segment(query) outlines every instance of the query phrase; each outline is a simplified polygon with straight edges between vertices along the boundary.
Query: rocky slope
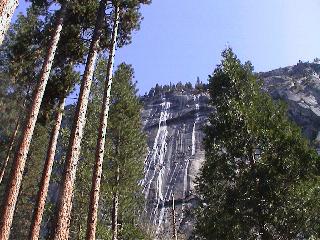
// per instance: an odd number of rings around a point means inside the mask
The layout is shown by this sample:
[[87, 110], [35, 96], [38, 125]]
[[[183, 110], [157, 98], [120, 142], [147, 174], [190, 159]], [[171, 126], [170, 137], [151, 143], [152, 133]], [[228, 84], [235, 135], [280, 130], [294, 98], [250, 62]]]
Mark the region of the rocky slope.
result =
[[297, 123], [301, 127], [304, 134], [308, 138], [314, 143], [317, 148], [319, 148], [320, 134], [319, 135], [320, 127], [320, 75], [320, 64], [312, 63], [303, 63], [301, 62], [296, 65], [284, 68], [277, 69], [269, 72], [259, 74], [263, 81], [264, 86], [263, 87], [265, 91], [269, 92], [274, 99], [280, 99], [285, 101], [288, 106], [288, 113], [291, 119]]
[[[158, 239], [171, 239], [173, 232], [173, 197], [175, 205], [176, 227], [178, 231], [179, 239], [188, 239], [192, 231], [193, 222], [192, 211], [197, 203], [194, 181], [204, 158], [202, 142], [204, 136], [203, 129], [209, 115], [214, 110], [208, 105], [209, 97], [204, 93], [198, 94], [192, 91], [175, 91], [170, 93], [165, 91], [160, 94], [143, 98], [144, 108], [142, 115], [144, 128], [148, 138], [148, 154], [145, 160], [144, 179], [142, 180], [143, 192], [147, 201], [145, 211], [148, 218]], [[319, 148], [320, 138], [320, 94], [320, 65], [313, 63], [300, 63], [294, 66], [278, 69], [257, 75], [263, 80], [263, 90], [269, 92], [274, 99], [283, 100], [288, 103], [288, 113], [291, 119], [301, 126], [304, 134]]]

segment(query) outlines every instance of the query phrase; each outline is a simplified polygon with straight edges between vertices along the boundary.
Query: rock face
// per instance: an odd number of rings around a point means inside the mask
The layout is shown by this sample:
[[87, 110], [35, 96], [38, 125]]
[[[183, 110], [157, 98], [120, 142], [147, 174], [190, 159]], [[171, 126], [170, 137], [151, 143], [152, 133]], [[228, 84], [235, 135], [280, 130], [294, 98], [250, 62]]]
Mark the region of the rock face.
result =
[[[189, 239], [193, 228], [194, 219], [191, 213], [198, 201], [195, 191], [194, 181], [204, 158], [204, 153], [202, 142], [204, 136], [203, 129], [213, 108], [209, 106], [209, 96], [205, 94], [194, 94], [195, 91], [182, 92], [177, 90], [175, 93], [164, 92], [156, 96], [143, 98], [144, 109], [142, 113], [143, 125], [148, 138], [148, 154], [145, 160], [144, 177], [142, 181], [143, 191], [146, 201], [145, 212], [155, 234], [155, 239], [171, 239], [174, 231], [173, 218], [175, 212], [176, 222], [175, 226], [178, 232], [178, 239]], [[301, 126], [304, 134], [318, 147], [320, 140], [320, 87], [320, 64], [298, 63], [297, 65], [257, 74], [263, 80], [263, 90], [269, 92], [274, 99], [283, 100], [288, 104], [288, 114], [291, 119]], [[175, 207], [173, 212], [173, 198]]]
[[192, 229], [193, 220], [188, 211], [197, 201], [194, 192], [194, 186], [193, 182], [200, 166], [204, 158], [204, 153], [202, 145], [203, 133], [202, 128], [206, 123], [208, 115], [211, 110], [208, 106], [208, 96], [204, 94], [166, 94], [156, 97], [144, 100], [145, 107], [142, 113], [144, 128], [148, 135], [148, 144], [149, 148], [148, 155], [145, 160], [145, 165], [144, 172], [145, 176], [142, 182], [144, 195], [147, 200], [146, 209], [149, 220], [154, 228], [155, 235], [160, 239], [168, 239], [172, 238], [173, 230], [172, 218], [173, 208], [173, 196], [175, 200], [176, 227], [182, 238], [186, 238]]
[[259, 74], [263, 81], [263, 87], [265, 91], [269, 92], [274, 99], [284, 100], [287, 104], [289, 117], [301, 127], [304, 134], [308, 139], [314, 143], [317, 149], [319, 149], [320, 135], [320, 90], [320, 64], [312, 63], [300, 63], [296, 64], [298, 65], [278, 69], [268, 72]]

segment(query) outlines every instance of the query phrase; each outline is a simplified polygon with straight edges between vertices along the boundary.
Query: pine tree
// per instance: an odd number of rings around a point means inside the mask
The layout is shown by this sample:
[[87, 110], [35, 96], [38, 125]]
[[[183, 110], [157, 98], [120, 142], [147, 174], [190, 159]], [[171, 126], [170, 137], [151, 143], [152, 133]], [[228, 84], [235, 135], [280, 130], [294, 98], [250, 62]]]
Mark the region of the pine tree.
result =
[[19, 197], [17, 201], [15, 212], [14, 216], [10, 235], [10, 239], [28, 239], [29, 228], [32, 218], [32, 212], [34, 208], [38, 186], [41, 176], [41, 171], [42, 173], [44, 159], [48, 145], [48, 140], [50, 132], [48, 128], [37, 122], [35, 129], [34, 136], [32, 142], [30, 146], [30, 150], [28, 156], [25, 169], [24, 176], [19, 193]]
[[[319, 206], [319, 192], [315, 189], [319, 187], [319, 159], [315, 150], [310, 148], [309, 144], [302, 136], [299, 128], [288, 120], [285, 108], [282, 103], [275, 103], [266, 93], [262, 93], [260, 85], [256, 77], [252, 72], [253, 68], [250, 63], [241, 64], [230, 48], [222, 53], [223, 59], [209, 79], [209, 86], [211, 102], [215, 109], [209, 120], [209, 124], [206, 130], [205, 146], [206, 158], [198, 178], [198, 191], [203, 201], [197, 216], [197, 234], [206, 239], [295, 239], [300, 237], [307, 239], [319, 237], [318, 221], [319, 209], [314, 206]], [[312, 214], [306, 216], [305, 211]]]
[[[142, 133], [139, 112], [141, 107], [138, 99], [136, 95], [135, 85], [132, 81], [133, 71], [130, 65], [121, 64], [115, 73], [113, 87], [113, 93], [111, 97], [110, 114], [107, 132], [107, 138], [104, 167], [103, 168], [98, 219], [96, 234], [96, 239], [112, 239], [112, 225], [122, 225], [118, 230], [119, 238], [128, 239], [149, 239], [140, 224], [139, 214], [143, 205], [143, 197], [138, 182], [142, 178], [143, 162], [141, 157], [145, 152], [145, 139]], [[107, 74], [105, 67], [107, 60], [103, 59], [99, 61], [96, 69], [91, 99], [88, 108], [88, 123], [85, 130], [76, 183], [71, 224], [70, 238], [75, 239], [83, 239], [86, 235], [86, 226], [87, 221], [86, 216], [88, 208], [89, 200], [86, 196], [90, 195], [90, 187], [92, 179], [91, 173], [93, 166], [92, 160], [95, 154], [93, 150], [96, 146], [96, 138], [98, 130], [104, 82]], [[118, 222], [112, 217], [113, 203], [116, 196], [118, 196]], [[128, 153], [124, 159], [117, 155], [116, 146], [120, 146], [118, 150]], [[120, 163], [120, 177], [118, 182], [116, 172], [118, 160]], [[117, 134], [120, 130], [124, 132], [120, 139], [121, 145], [118, 144], [119, 138]], [[121, 126], [118, 124], [121, 118]], [[123, 178], [124, 173], [127, 178]], [[117, 189], [119, 194], [115, 193]]]
[[150, 1], [133, 0], [135, 1], [117, 1], [112, 4], [114, 9], [113, 14], [114, 14], [112, 38], [109, 50], [109, 57], [107, 67], [107, 76], [105, 83], [104, 94], [100, 119], [100, 125], [99, 129], [96, 149], [95, 164], [93, 171], [92, 185], [90, 197], [90, 204], [88, 216], [87, 233], [86, 239], [94, 239], [96, 230], [98, 209], [103, 161], [105, 149], [106, 134], [109, 112], [109, 107], [111, 94], [112, 76], [115, 53], [118, 37], [119, 22], [120, 24], [120, 30], [122, 30], [120, 41], [118, 41], [120, 46], [127, 44], [131, 38], [131, 31], [139, 26], [141, 16], [138, 11], [141, 3], [150, 3]]
[[[92, 81], [92, 77], [96, 58], [97, 58], [102, 26], [104, 22], [106, 5], [106, 1], [101, 0], [96, 25], [92, 39], [84, 75], [84, 78], [82, 82], [74, 123], [70, 138], [70, 143], [66, 160], [66, 165], [64, 173], [64, 177], [62, 190], [62, 194], [60, 199], [57, 223], [57, 226], [55, 232], [55, 239], [67, 238], [69, 231], [69, 224], [72, 205], [72, 199], [73, 191], [80, 151], [81, 142], [83, 135], [83, 131], [86, 121], [86, 115], [89, 95]], [[141, 18], [139, 11], [140, 2], [145, 3], [150, 2], [145, 0], [141, 1], [132, 0], [130, 1], [111, 2], [111, 5], [115, 4], [119, 4], [119, 8], [123, 10], [123, 11], [120, 17], [118, 46], [122, 46], [131, 42], [131, 33], [134, 29], [138, 29]]]
[[[10, 159], [11, 153], [14, 147], [15, 142], [17, 138], [20, 127], [22, 115], [21, 113], [16, 120], [15, 126], [11, 138], [10, 136], [10, 140], [6, 155], [0, 171], [0, 184], [1, 184], [5, 174], [6, 169]], [[23, 109], [25, 108], [26, 100], [27, 100], [26, 97], [23, 101], [22, 107]]]
[[[30, 92], [32, 91], [35, 81], [32, 79], [39, 74], [37, 70], [40, 65], [39, 57], [41, 59], [42, 51], [35, 50], [40, 47], [41, 39], [39, 38], [35, 40], [34, 36], [39, 34], [39, 28], [35, 27], [36, 26], [42, 25], [42, 21], [38, 19], [38, 9], [30, 8], [27, 12], [27, 16], [19, 15], [17, 20], [10, 29], [5, 42], [1, 47], [0, 56], [0, 72], [2, 84], [1, 83], [0, 98], [0, 109], [2, 113], [0, 119], [2, 128], [0, 129], [2, 137], [10, 136], [6, 145], [6, 141], [1, 142], [6, 146], [5, 153], [6, 151], [6, 156], [1, 156], [1, 159], [5, 159], [2, 165], [1, 174], [6, 180], [8, 177], [7, 170], [10, 166], [9, 159], [16, 148], [17, 140], [21, 133], [20, 125], [25, 119], [25, 109], [30, 103]], [[4, 123], [14, 123], [13, 129]], [[27, 54], [25, 53], [29, 46], [31, 52]]]
[[[77, 175], [75, 184], [73, 206], [72, 211], [70, 235], [70, 239], [84, 239], [86, 235], [87, 211], [89, 204], [89, 198], [92, 178], [91, 174], [94, 162], [90, 160], [94, 158], [94, 151], [96, 144], [96, 140], [98, 132], [99, 122], [99, 115], [101, 108], [101, 104], [103, 92], [103, 83], [106, 77], [107, 70], [105, 68], [107, 61], [103, 59], [99, 59], [94, 75], [92, 89], [89, 100], [88, 109], [87, 123], [85, 127], [78, 167]], [[109, 239], [109, 231], [104, 227], [98, 226], [97, 234], [98, 238], [105, 239]]]
[[42, 178], [40, 184], [40, 188], [38, 192], [38, 196], [36, 201], [34, 213], [29, 235], [29, 239], [38, 239], [40, 232], [40, 228], [45, 206], [45, 202], [47, 197], [49, 187], [49, 183], [53, 166], [53, 163], [58, 140], [58, 138], [62, 121], [63, 114], [65, 103], [65, 99], [66, 98], [62, 97], [59, 102], [56, 111], [56, 116], [54, 120], [54, 125], [51, 134], [48, 147], [46, 160], [45, 161], [44, 168], [42, 174]]
[[29, 149], [34, 129], [39, 111], [42, 99], [48, 79], [56, 49], [59, 41], [60, 35], [62, 28], [64, 16], [66, 8], [65, 4], [62, 4], [58, 15], [56, 20], [55, 27], [53, 32], [51, 41], [49, 45], [48, 51], [43, 64], [39, 79], [38, 84], [35, 90], [32, 103], [29, 114], [27, 118], [20, 145], [13, 163], [10, 178], [6, 192], [5, 200], [3, 205], [3, 209], [0, 224], [0, 239], [8, 239], [9, 237], [13, 216], [20, 188], [24, 170], [26, 159]]
[[98, 139], [96, 149], [95, 165], [93, 170], [92, 187], [90, 197], [90, 203], [88, 215], [87, 234], [86, 238], [87, 240], [95, 238], [96, 230], [98, 209], [100, 189], [102, 170], [102, 165], [104, 156], [105, 148], [105, 140], [109, 110], [110, 96], [111, 93], [112, 77], [114, 61], [116, 45], [118, 35], [119, 15], [120, 14], [118, 4], [114, 8], [114, 16], [112, 37], [111, 42], [111, 46], [109, 52], [109, 57], [107, 67], [107, 75], [102, 107], [100, 121], [100, 125], [98, 133]]
[[[131, 65], [120, 64], [114, 76], [113, 93], [111, 99], [112, 104], [110, 107], [110, 119], [107, 134], [107, 148], [104, 175], [106, 181], [104, 185], [105, 192], [102, 198], [111, 198], [112, 206], [111, 214], [112, 230], [112, 239], [140, 239], [146, 237], [144, 231], [139, 228], [138, 220], [139, 213], [143, 204], [140, 186], [136, 183], [142, 178], [143, 172], [143, 164], [142, 157], [145, 153], [146, 148], [145, 137], [142, 131], [140, 113], [141, 106], [139, 100], [136, 95], [136, 88], [133, 79], [134, 74]], [[108, 206], [101, 205], [103, 209]]]
[[[38, 18], [40, 13], [40, 9], [33, 6], [27, 10], [27, 15], [25, 16], [20, 14], [17, 20], [10, 29], [5, 42], [2, 46], [1, 53], [1, 64], [0, 71], [4, 78], [3, 80], [6, 84], [5, 91], [9, 89], [11, 93], [9, 97], [6, 93], [3, 97], [8, 102], [16, 102], [20, 105], [22, 101], [22, 109], [29, 105], [30, 99], [30, 93], [35, 84], [34, 76], [38, 76], [43, 56], [43, 51], [39, 50], [42, 46], [44, 41], [41, 35], [41, 31], [39, 26], [43, 26], [44, 22]], [[5, 172], [11, 155], [14, 149], [18, 135], [20, 134], [20, 126], [24, 119], [24, 111], [20, 112], [15, 119], [15, 126], [11, 135], [10, 141], [4, 163], [1, 170], [0, 184]], [[11, 108], [14, 109], [18, 107], [14, 106]]]
[[17, 139], [21, 132], [19, 127], [25, 118], [25, 106], [28, 106], [30, 102], [30, 93], [34, 87], [35, 83], [34, 76], [38, 76], [44, 51], [39, 50], [43, 43], [43, 39], [40, 37], [34, 38], [39, 35], [41, 31], [38, 26], [43, 26], [43, 21], [38, 18], [40, 9], [32, 7], [27, 10], [27, 16], [19, 15], [16, 21], [9, 30], [5, 41], [1, 47], [0, 66], [1, 78], [2, 82], [1, 86], [0, 103], [0, 110], [3, 114], [0, 118], [0, 122], [9, 122], [14, 123], [13, 129], [7, 127], [1, 131], [3, 135], [9, 134], [10, 136], [6, 151], [6, 156], [0, 156], [5, 159], [1, 167], [1, 174], [2, 178], [5, 177], [6, 171], [12, 154], [15, 149], [17, 143]]
[[56, 56], [53, 66], [54, 70], [45, 92], [44, 101], [42, 105], [43, 110], [44, 122], [46, 122], [48, 112], [53, 108], [53, 104], [57, 103], [55, 117], [48, 148], [46, 160], [45, 162], [39, 189], [29, 236], [30, 239], [38, 239], [39, 237], [41, 222], [44, 212], [46, 199], [48, 194], [49, 184], [51, 176], [55, 154], [58, 142], [58, 138], [60, 131], [65, 102], [67, 96], [73, 88], [76, 82], [78, 82], [79, 76], [74, 69], [74, 65], [81, 63], [87, 49], [80, 34], [86, 27], [84, 23], [74, 18], [75, 14], [79, 19], [79, 16], [90, 13], [89, 5], [83, 6], [81, 11], [77, 10], [75, 13], [72, 9], [69, 9], [65, 21], [66, 26], [62, 32], [60, 45], [59, 43]]
[[195, 86], [195, 90], [200, 93], [204, 92], [205, 91], [205, 87], [203, 83], [201, 82], [199, 77], [198, 76], [196, 82]]
[[[112, 209], [113, 240], [124, 237], [126, 230], [136, 226], [132, 225], [133, 219], [137, 219], [137, 216], [127, 215], [131, 208], [131, 214], [138, 213], [139, 207], [138, 205], [140, 188], [137, 184], [142, 176], [143, 163], [141, 158], [145, 153], [145, 139], [141, 127], [140, 111], [141, 107], [136, 94], [135, 84], [132, 82], [133, 78], [133, 68], [129, 65], [121, 64], [114, 76], [114, 84], [112, 100], [113, 103], [110, 110], [109, 147], [109, 154], [106, 155], [109, 162], [107, 169], [108, 173], [108, 183], [111, 187], [113, 204]], [[118, 228], [121, 221], [121, 229]], [[129, 207], [129, 201], [132, 205]], [[130, 217], [132, 220], [130, 223]]]
[[69, 224], [72, 205], [72, 198], [74, 185], [76, 174], [78, 160], [79, 158], [81, 142], [83, 134], [83, 130], [85, 126], [88, 101], [92, 80], [93, 73], [98, 52], [105, 16], [106, 2], [105, 0], [101, 0], [97, 15], [96, 22], [86, 63], [85, 70], [80, 88], [80, 92], [71, 133], [69, 146], [63, 178], [63, 184], [60, 199], [56, 226], [54, 235], [54, 239], [67, 239], [69, 234]]
[[[19, 16], [18, 21], [14, 24], [13, 31], [9, 32], [9, 41], [3, 58], [9, 67], [4, 67], [0, 70], [6, 72], [14, 84], [11, 84], [10, 91], [23, 91], [24, 88], [34, 85], [33, 77], [41, 74], [36, 70], [41, 68], [41, 63], [45, 55], [43, 49], [53, 30], [56, 17], [47, 10], [51, 2], [42, 1], [34, 1], [28, 11], [27, 16]], [[86, 50], [86, 43], [82, 38], [81, 34], [91, 23], [87, 21], [87, 15], [91, 16], [94, 9], [94, 4], [86, 5], [79, 8], [74, 1], [73, 4], [68, 6], [65, 21], [66, 25], [61, 33], [60, 42], [56, 51], [55, 59], [52, 66], [52, 69], [44, 95], [44, 100], [41, 106], [38, 122], [42, 122], [47, 128], [51, 127], [48, 123], [51, 113], [51, 109], [60, 102], [60, 106], [64, 99], [73, 88], [73, 86], [79, 77], [74, 68], [75, 63], [81, 63]], [[35, 215], [41, 215], [43, 210], [46, 193], [43, 182], [41, 184], [41, 190], [39, 194], [42, 196], [42, 201], [37, 203], [35, 209]], [[21, 212], [27, 211], [26, 215], [30, 216], [30, 207], [25, 204], [20, 208], [18, 216], [22, 216]], [[51, 155], [46, 158], [51, 161], [54, 157], [55, 140], [49, 147]], [[20, 202], [29, 202], [29, 205], [34, 206], [35, 196], [34, 191], [32, 196], [28, 196], [29, 199], [34, 199], [32, 204], [29, 200], [19, 198]], [[39, 175], [43, 160], [42, 157], [30, 160], [38, 162], [34, 165], [39, 167]], [[56, 122], [53, 134], [55, 135], [59, 134], [59, 122]], [[37, 178], [29, 178], [28, 174], [25, 174], [28, 180], [38, 184]], [[29, 226], [30, 218], [23, 218], [27, 229]], [[58, 106], [57, 113], [59, 115], [63, 114]], [[50, 177], [50, 172], [45, 172], [44, 175]], [[27, 235], [20, 235], [20, 238], [27, 238]], [[31, 227], [41, 227], [35, 224]], [[50, 179], [43, 179], [48, 183]], [[50, 162], [45, 166], [51, 166]], [[26, 190], [22, 187], [22, 191]], [[25, 196], [22, 192], [21, 196]], [[36, 218], [41, 221], [41, 218]]]

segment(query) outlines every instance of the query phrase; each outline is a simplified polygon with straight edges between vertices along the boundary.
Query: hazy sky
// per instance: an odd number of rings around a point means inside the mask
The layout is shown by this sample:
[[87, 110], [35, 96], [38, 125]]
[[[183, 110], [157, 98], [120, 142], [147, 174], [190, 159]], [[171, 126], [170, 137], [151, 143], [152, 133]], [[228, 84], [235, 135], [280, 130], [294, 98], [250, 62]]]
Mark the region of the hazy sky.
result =
[[[255, 71], [263, 71], [294, 64], [300, 60], [311, 61], [316, 57], [320, 57], [320, 33], [319, 29], [320, 17], [320, 0], [197, 0], [153, 0], [152, 4], [142, 9], [144, 18], [140, 30], [134, 34], [133, 43], [117, 52], [116, 59], [117, 64], [124, 61], [133, 65], [140, 92], [144, 93], [157, 83], [165, 84], [170, 82], [187, 81], [195, 82], [197, 75], [202, 81], [207, 81], [207, 75], [213, 72], [215, 65], [219, 63], [221, 51], [229, 44], [243, 61], [250, 60], [255, 67]], [[25, 7], [23, 3], [19, 7], [18, 11]]]

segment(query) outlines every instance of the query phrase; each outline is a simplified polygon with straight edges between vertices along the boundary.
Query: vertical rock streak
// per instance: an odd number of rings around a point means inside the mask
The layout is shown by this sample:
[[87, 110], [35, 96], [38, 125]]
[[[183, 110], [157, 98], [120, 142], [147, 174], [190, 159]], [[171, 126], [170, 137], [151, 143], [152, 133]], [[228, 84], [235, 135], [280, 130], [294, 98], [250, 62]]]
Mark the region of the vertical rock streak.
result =
[[193, 126], [192, 137], [192, 155], [195, 155], [196, 149], [196, 140], [195, 131], [196, 125], [199, 120], [199, 94], [198, 96], [194, 96], [194, 100], [196, 103], [195, 102], [196, 112], [196, 118]]
[[[196, 127], [199, 121], [199, 108], [200, 110], [199, 103], [200, 103], [199, 99], [199, 95], [195, 95], [193, 101], [194, 99], [196, 113], [195, 116], [195, 120], [193, 124], [192, 135], [192, 136], [191, 157], [195, 158], [194, 157], [196, 153]], [[190, 164], [190, 158], [189, 156], [186, 160], [186, 164], [184, 174], [183, 199], [185, 200], [188, 195], [188, 183], [189, 181], [188, 176], [188, 172]], [[185, 204], [184, 200], [182, 204], [181, 215], [180, 220], [184, 219]]]
[[186, 228], [191, 229], [190, 217], [187, 213], [187, 210], [193, 207], [195, 197], [193, 194], [193, 180], [197, 170], [197, 163], [202, 157], [201, 143], [202, 135], [199, 131], [198, 126], [203, 123], [199, 113], [200, 104], [200, 100], [206, 100], [198, 95], [184, 94], [170, 95], [160, 99], [157, 97], [148, 99], [146, 107], [143, 113], [145, 117], [144, 124], [146, 131], [151, 131], [148, 133], [149, 139], [149, 150], [148, 155], [145, 160], [144, 173], [144, 178], [140, 181], [143, 187], [143, 191], [146, 201], [145, 210], [149, 222], [153, 223], [153, 229], [156, 239], [167, 239], [172, 238], [172, 196], [174, 193], [176, 200], [176, 223], [177, 229]]
[[[147, 165], [148, 165], [143, 182], [145, 197], [147, 199], [149, 195], [151, 185], [156, 175], [158, 169], [160, 170], [159, 175], [163, 174], [162, 170], [166, 151], [166, 139], [168, 134], [166, 122], [169, 117], [169, 111], [171, 104], [170, 102], [166, 102], [164, 98], [164, 102], [161, 105], [161, 110], [158, 129], [157, 132], [154, 143], [153, 148], [151, 152], [148, 156]], [[162, 184], [162, 180], [158, 176], [157, 181], [158, 189]], [[156, 196], [163, 198], [162, 192], [158, 191]], [[151, 167], [155, 167], [155, 169], [151, 171]]]
[[167, 138], [168, 134], [167, 125], [167, 121], [170, 117], [170, 112], [171, 103], [166, 101], [165, 97], [160, 105], [161, 109], [159, 121], [157, 133], [155, 138], [153, 147], [152, 151], [148, 155], [146, 161], [147, 167], [145, 167], [145, 175], [144, 179], [142, 183], [144, 187], [143, 191], [147, 200], [150, 193], [150, 189], [153, 181], [156, 181], [155, 188], [155, 203], [154, 209], [150, 218], [154, 220], [154, 224], [158, 225], [157, 232], [160, 227], [164, 214], [164, 208], [162, 207], [159, 213], [159, 206], [164, 204], [167, 196], [163, 194], [164, 182], [165, 177], [166, 179], [165, 158], [167, 150]]

